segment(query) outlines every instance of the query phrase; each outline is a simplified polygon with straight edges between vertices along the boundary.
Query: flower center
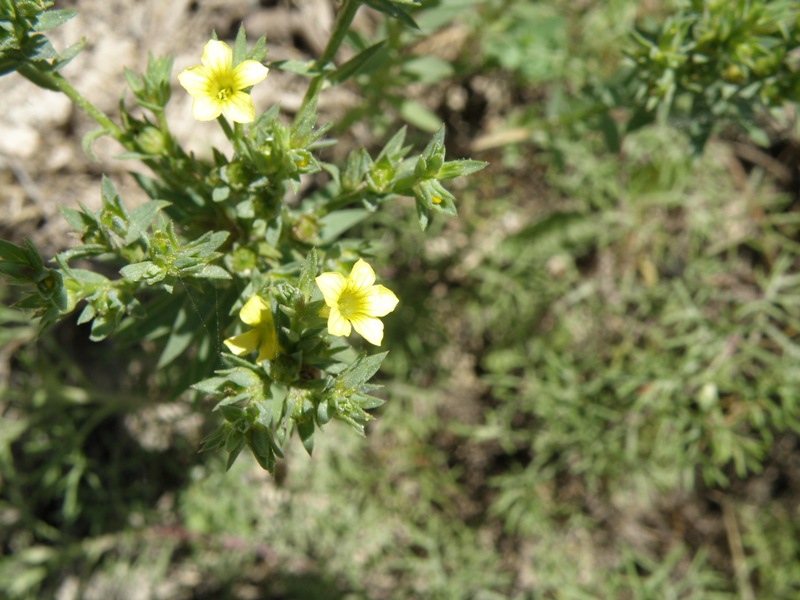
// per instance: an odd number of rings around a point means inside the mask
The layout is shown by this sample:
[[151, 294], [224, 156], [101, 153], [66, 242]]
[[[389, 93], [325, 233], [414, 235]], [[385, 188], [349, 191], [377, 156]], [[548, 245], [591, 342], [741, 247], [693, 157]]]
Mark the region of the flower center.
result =
[[233, 93], [232, 88], [228, 87], [223, 87], [218, 90], [216, 95], [217, 99], [222, 102], [226, 102]]
[[361, 310], [362, 300], [360, 295], [349, 289], [343, 291], [338, 300], [338, 307], [340, 312], [345, 319], [350, 319], [358, 314]]

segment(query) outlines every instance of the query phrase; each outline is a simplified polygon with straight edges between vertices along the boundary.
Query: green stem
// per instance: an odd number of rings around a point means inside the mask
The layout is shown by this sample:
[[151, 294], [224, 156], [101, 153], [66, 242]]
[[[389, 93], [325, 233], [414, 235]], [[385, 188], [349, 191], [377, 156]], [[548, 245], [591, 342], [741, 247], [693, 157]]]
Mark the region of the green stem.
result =
[[[164, 137], [167, 145], [167, 153], [174, 156], [178, 155], [179, 147], [173, 137], [164, 113], [163, 109], [159, 110], [153, 111], [156, 117], [158, 126]], [[181, 149], [180, 154], [185, 154]]]
[[[329, 40], [321, 56], [317, 61], [316, 66], [321, 71], [327, 63], [333, 60], [347, 33], [358, 9], [363, 0], [344, 0], [342, 7], [337, 14]], [[320, 91], [326, 78], [325, 73], [323, 72], [313, 78], [305, 95], [301, 106], [298, 112], [302, 112], [306, 106]]]
[[124, 131], [101, 110], [84, 97], [63, 77], [55, 72], [38, 69], [30, 63], [21, 63], [18, 68], [19, 73], [38, 85], [62, 92], [78, 107], [97, 123], [106, 130], [108, 134], [125, 146]]
[[334, 211], [344, 207], [356, 201], [360, 201], [362, 198], [362, 194], [366, 188], [366, 184], [361, 183], [356, 190], [344, 193], [333, 199], [320, 208], [316, 213], [316, 217], [322, 217]]
[[235, 142], [235, 138], [233, 130], [230, 124], [224, 116], [220, 115], [217, 119], [219, 124], [226, 136], [229, 141], [233, 143]]
[[220, 115], [217, 120], [228, 140], [230, 141], [237, 153], [241, 154], [246, 153], [247, 149], [244, 140], [244, 131], [242, 126], [240, 123], [234, 122], [232, 127], [231, 125], [224, 116]]

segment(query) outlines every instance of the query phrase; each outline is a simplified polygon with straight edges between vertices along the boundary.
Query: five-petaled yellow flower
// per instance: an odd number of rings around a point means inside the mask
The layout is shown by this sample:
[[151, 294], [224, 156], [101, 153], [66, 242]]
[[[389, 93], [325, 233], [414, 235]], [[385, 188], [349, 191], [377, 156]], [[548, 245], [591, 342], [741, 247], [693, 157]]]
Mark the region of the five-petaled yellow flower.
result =
[[329, 309], [328, 332], [335, 336], [348, 336], [352, 327], [371, 344], [380, 345], [383, 337], [383, 324], [378, 317], [383, 317], [393, 310], [399, 301], [393, 292], [381, 285], [375, 285], [375, 272], [364, 260], [359, 259], [347, 277], [335, 272], [325, 272], [315, 279]]
[[249, 94], [242, 91], [265, 79], [269, 69], [255, 60], [245, 60], [233, 67], [233, 51], [226, 43], [216, 40], [210, 40], [205, 45], [200, 64], [187, 68], [178, 75], [179, 82], [193, 98], [193, 115], [196, 120], [209, 121], [223, 115], [233, 121], [241, 123], [253, 122], [255, 116], [253, 103]]
[[225, 339], [224, 343], [234, 355], [241, 356], [258, 349], [257, 361], [274, 359], [277, 354], [278, 347], [277, 336], [272, 313], [269, 303], [256, 294], [244, 304], [239, 313], [240, 320], [253, 328], [244, 333]]

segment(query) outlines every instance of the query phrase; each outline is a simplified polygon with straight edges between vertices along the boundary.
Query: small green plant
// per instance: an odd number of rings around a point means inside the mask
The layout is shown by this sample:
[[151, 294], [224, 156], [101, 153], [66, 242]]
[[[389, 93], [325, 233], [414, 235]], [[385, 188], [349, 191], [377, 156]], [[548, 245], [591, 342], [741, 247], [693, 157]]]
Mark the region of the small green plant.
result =
[[[632, 72], [635, 100], [649, 113], [663, 118], [670, 115], [689, 124], [686, 129], [696, 149], [702, 149], [710, 135], [722, 122], [731, 121], [758, 135], [756, 120], [760, 112], [783, 107], [788, 100], [796, 99], [800, 92], [800, 9], [792, 0], [765, 1], [735, 0], [730, 2], [702, 0], [680, 1], [676, 11], [665, 19], [648, 21], [632, 35], [636, 45], [629, 53], [635, 67]], [[763, 144], [766, 138], [762, 132], [756, 141]]]
[[[486, 2], [483, 10], [495, 17], [487, 31], [481, 18], [474, 21], [474, 35], [482, 48], [482, 57], [487, 67], [503, 67], [525, 85], [548, 89], [548, 102], [515, 108], [506, 126], [514, 126], [512, 139], [531, 141], [552, 151], [554, 159], [561, 161], [565, 136], [600, 136], [610, 152], [620, 152], [626, 137], [649, 125], [669, 123], [689, 138], [693, 154], [701, 154], [713, 133], [744, 131], [757, 145], [769, 146], [768, 123], [790, 132], [797, 122], [790, 107], [800, 93], [800, 10], [792, 0], [737, 0], [733, 1], [681, 0], [673, 3], [656, 3], [636, 16], [636, 3], [621, 1], [602, 11], [575, 12], [567, 3], [546, 6], [521, 2]], [[527, 60], [534, 53], [539, 60]]]
[[[40, 319], [42, 333], [78, 309], [78, 324], [89, 324], [94, 342], [113, 337], [126, 343], [155, 342], [161, 347], [157, 367], [162, 381], [172, 380], [170, 395], [177, 395], [188, 387], [215, 398], [223, 423], [206, 439], [203, 449], [225, 449], [229, 467], [245, 447], [272, 473], [287, 441], [296, 431], [310, 454], [316, 431], [334, 418], [345, 422], [362, 435], [371, 409], [383, 404], [370, 382], [387, 353], [370, 354], [345, 340], [352, 328], [373, 346], [383, 343], [383, 318], [403, 299], [382, 285], [375, 285], [376, 273], [362, 257], [371, 255], [369, 243], [347, 233], [399, 196], [414, 197], [419, 222], [424, 229], [435, 215], [456, 216], [455, 198], [441, 182], [483, 169], [482, 161], [445, 159], [444, 130], [441, 126], [422, 153], [412, 154], [403, 128], [395, 133], [375, 158], [364, 147], [353, 150], [341, 166], [321, 161], [316, 151], [335, 142], [325, 136], [333, 124], [317, 125], [317, 96], [326, 85], [339, 84], [360, 74], [375, 50], [368, 48], [340, 66], [332, 62], [362, 1], [346, 0], [339, 9], [331, 36], [321, 57], [304, 68], [309, 89], [293, 122], [284, 123], [277, 106], [257, 113], [248, 92], [269, 77], [263, 37], [249, 48], [241, 28], [232, 47], [214, 37], [206, 44], [199, 64], [182, 71], [177, 78], [193, 99], [193, 117], [201, 122], [217, 120], [231, 146], [225, 151], [214, 149], [210, 162], [186, 152], [170, 130], [165, 115], [173, 84], [171, 58], [151, 56], [145, 73], [124, 72], [138, 110], [121, 101], [119, 123], [103, 113], [77, 91], [59, 72], [81, 49], [80, 43], [59, 54], [43, 34], [74, 16], [72, 11], [50, 10], [51, 2], [2, 0], [0, 18], [0, 73], [17, 72], [39, 86], [64, 93], [101, 126], [83, 140], [89, 156], [94, 139], [109, 135], [126, 149], [124, 157], [141, 161], [151, 173], [135, 177], [151, 200], [130, 211], [106, 177], [101, 184], [102, 206], [98, 211], [63, 207], [62, 213], [82, 243], [57, 254], [49, 267], [31, 242], [20, 246], [0, 240], [0, 272], [26, 295], [15, 305]], [[415, 26], [409, 11], [419, 5], [409, 1], [372, 0], [366, 4], [408, 26]], [[287, 201], [303, 177], [316, 176], [321, 184], [295, 201]], [[297, 70], [297, 65], [274, 63], [271, 67]], [[87, 264], [103, 265], [102, 269], [85, 269]], [[339, 272], [353, 266], [347, 279]]]

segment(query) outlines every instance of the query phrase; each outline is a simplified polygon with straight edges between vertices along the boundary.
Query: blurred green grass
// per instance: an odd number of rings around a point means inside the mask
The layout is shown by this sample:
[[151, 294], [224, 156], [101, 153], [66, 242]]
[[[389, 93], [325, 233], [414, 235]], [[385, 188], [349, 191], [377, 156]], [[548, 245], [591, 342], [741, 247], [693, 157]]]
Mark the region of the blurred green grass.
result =
[[[798, 368], [800, 325], [798, 138], [786, 111], [755, 111], [748, 130], [721, 115], [701, 154], [684, 113], [629, 130], [620, 125], [637, 110], [618, 78], [635, 24], [667, 15], [691, 3], [571, 2], [488, 1], [468, 4], [442, 0], [420, 18], [423, 28], [462, 27], [460, 51], [446, 59], [450, 79], [420, 93], [418, 114], [390, 99], [394, 114], [374, 104], [350, 115], [382, 129], [398, 118], [424, 126], [427, 109], [448, 119], [451, 152], [467, 152], [475, 140], [460, 124], [482, 133], [523, 131], [516, 143], [485, 144], [477, 156], [492, 165], [457, 192], [460, 220], [434, 223], [423, 235], [402, 200], [366, 230], [402, 303], [386, 323], [385, 404], [363, 441], [333, 422], [308, 460], [297, 443], [275, 481], [245, 458], [226, 474], [221, 456], [195, 454], [199, 438], [214, 422], [186, 424], [209, 411], [203, 402], [162, 418], [145, 416], [161, 402], [138, 371], [123, 364], [98, 366], [104, 352], [75, 361], [83, 331], [65, 328], [55, 340], [15, 347], [9, 384], [2, 396], [0, 586], [10, 597], [199, 598], [682, 598], [790, 598], [800, 593]], [[4, 312], [4, 348], [33, 337], [29, 325]], [[393, 31], [390, 66], [421, 38]], [[416, 59], [403, 73], [423, 84], [427, 72]], [[466, 95], [462, 109], [445, 101], [449, 94]], [[367, 100], [376, 97], [369, 80], [359, 83]], [[126, 373], [118, 382], [101, 375], [111, 369]], [[161, 423], [155, 442], [144, 435]]]

